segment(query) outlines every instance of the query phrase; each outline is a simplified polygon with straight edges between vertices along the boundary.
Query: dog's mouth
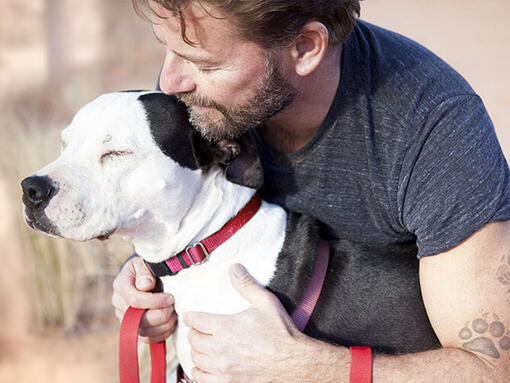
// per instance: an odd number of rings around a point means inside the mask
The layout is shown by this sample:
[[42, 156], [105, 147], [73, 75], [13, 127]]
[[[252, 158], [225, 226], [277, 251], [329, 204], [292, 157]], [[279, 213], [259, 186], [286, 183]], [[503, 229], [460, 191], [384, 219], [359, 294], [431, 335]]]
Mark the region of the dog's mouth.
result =
[[101, 241], [103, 241], [108, 240], [111, 235], [117, 230], [113, 229], [104, 232], [97, 236], [95, 238]]
[[37, 211], [32, 210], [25, 207], [24, 210], [24, 219], [27, 225], [35, 230], [54, 236], [61, 236], [56, 227], [54, 226], [43, 212]]
[[[33, 229], [42, 232], [51, 236], [60, 237], [62, 238], [73, 239], [73, 238], [64, 235], [62, 235], [56, 227], [47, 217], [43, 212], [35, 211], [32, 209], [30, 209], [25, 206], [24, 209], [24, 219], [27, 225]], [[85, 241], [93, 239], [97, 239], [101, 241], [107, 240], [116, 232], [116, 228], [112, 229], [104, 230], [97, 234], [85, 239], [81, 238], [74, 238], [76, 240], [81, 241]]]

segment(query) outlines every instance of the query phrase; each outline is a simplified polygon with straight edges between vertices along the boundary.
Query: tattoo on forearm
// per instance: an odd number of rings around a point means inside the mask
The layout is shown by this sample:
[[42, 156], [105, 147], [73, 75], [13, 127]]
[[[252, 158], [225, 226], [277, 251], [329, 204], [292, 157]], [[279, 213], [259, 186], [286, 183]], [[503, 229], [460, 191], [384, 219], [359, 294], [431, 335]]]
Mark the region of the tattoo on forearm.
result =
[[469, 351], [481, 353], [490, 357], [497, 359], [501, 356], [500, 351], [506, 351], [510, 350], [510, 331], [508, 331], [505, 325], [494, 315], [494, 320], [489, 322], [486, 317], [481, 317], [476, 319], [470, 323], [466, 323], [465, 327], [461, 329], [458, 335], [460, 339], [467, 341], [461, 345], [465, 349]]
[[[498, 280], [504, 287], [504, 288], [508, 288], [507, 292], [510, 293], [510, 255], [504, 255], [501, 260], [501, 262], [496, 272], [496, 276]], [[510, 298], [506, 298], [506, 301], [509, 306], [510, 304]]]
[[504, 255], [499, 266], [496, 273], [497, 279], [504, 285], [510, 285], [510, 255]]

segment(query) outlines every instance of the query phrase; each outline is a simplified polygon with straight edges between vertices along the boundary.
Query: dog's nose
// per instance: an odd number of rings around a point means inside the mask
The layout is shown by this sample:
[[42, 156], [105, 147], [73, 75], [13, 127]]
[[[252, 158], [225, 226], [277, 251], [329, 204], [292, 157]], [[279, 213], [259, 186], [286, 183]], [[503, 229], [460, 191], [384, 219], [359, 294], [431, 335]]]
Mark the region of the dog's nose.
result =
[[56, 189], [53, 182], [50, 177], [44, 176], [32, 176], [25, 179], [21, 182], [21, 185], [23, 193], [23, 201], [27, 207], [36, 208], [44, 202], [49, 201], [55, 193]]

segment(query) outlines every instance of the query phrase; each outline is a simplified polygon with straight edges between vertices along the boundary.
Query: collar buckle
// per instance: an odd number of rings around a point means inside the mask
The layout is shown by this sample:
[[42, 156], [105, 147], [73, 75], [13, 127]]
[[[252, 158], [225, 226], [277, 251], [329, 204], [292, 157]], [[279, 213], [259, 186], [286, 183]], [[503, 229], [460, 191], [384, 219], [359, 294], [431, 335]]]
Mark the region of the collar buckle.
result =
[[[199, 242], [189, 246], [184, 251], [188, 258], [188, 259], [192, 265], [199, 265], [205, 262], [209, 259], [210, 255], [210, 254], [203, 243]], [[199, 261], [195, 261], [192, 253], [196, 254], [195, 255], [195, 258], [202, 259]]]

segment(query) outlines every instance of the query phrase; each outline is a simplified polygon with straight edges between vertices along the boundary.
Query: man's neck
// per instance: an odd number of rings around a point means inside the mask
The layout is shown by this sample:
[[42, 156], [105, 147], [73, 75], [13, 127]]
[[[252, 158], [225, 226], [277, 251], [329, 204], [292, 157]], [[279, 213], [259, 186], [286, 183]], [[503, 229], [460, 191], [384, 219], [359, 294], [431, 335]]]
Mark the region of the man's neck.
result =
[[338, 86], [340, 82], [342, 45], [335, 48], [325, 56], [324, 60], [314, 72], [302, 80], [300, 84], [298, 97], [291, 105], [271, 118], [266, 124], [259, 129], [259, 133], [265, 143], [278, 152], [283, 153], [292, 153], [303, 147], [312, 139], [324, 120], [334, 100]]

